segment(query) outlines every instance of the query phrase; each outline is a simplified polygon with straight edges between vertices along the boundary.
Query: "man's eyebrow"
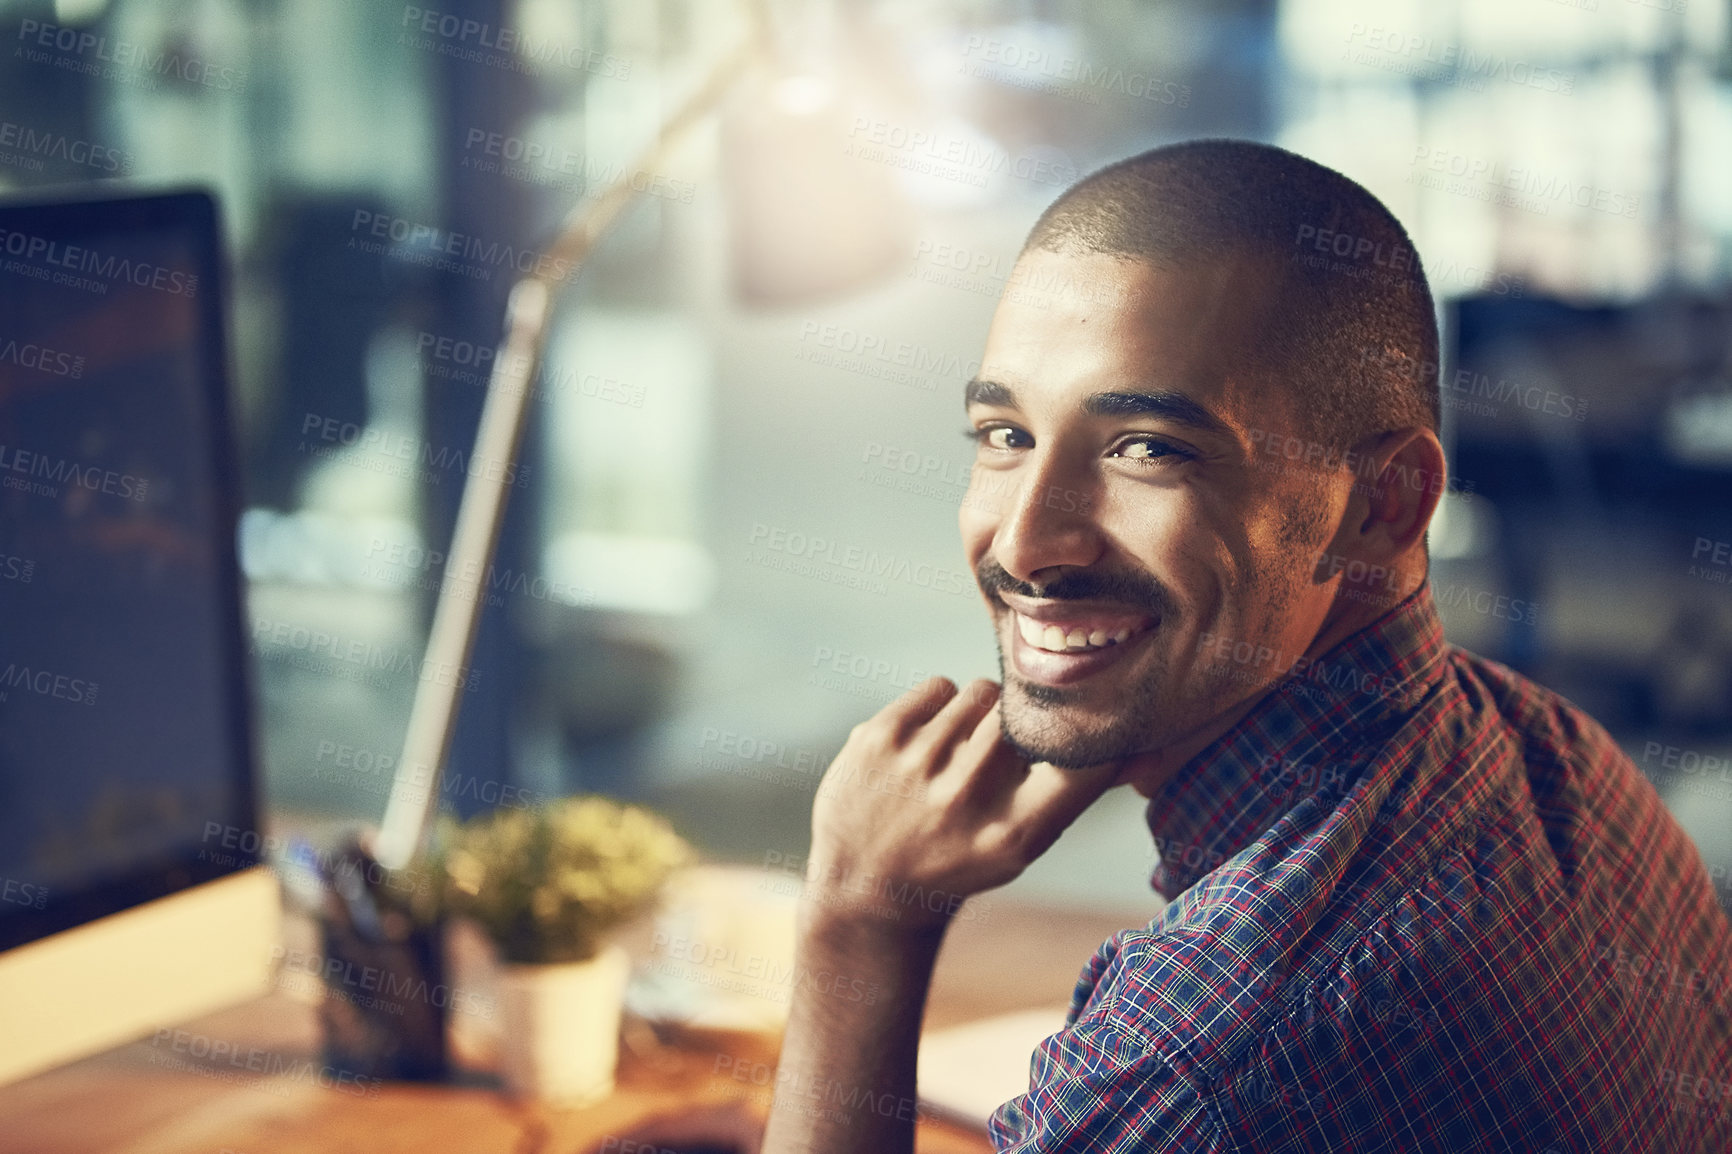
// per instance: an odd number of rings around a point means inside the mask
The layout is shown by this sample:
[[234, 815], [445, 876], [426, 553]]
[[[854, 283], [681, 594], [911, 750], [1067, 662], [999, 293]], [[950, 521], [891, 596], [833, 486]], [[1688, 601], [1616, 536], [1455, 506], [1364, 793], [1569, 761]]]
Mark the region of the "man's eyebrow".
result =
[[[1227, 437], [1234, 435], [1228, 425], [1203, 406], [1185, 394], [1160, 388], [1092, 393], [1083, 400], [1082, 410], [1092, 416], [1152, 415]], [[1006, 408], [1018, 408], [1013, 390], [1001, 383], [977, 378], [967, 384], [964, 397], [965, 406], [978, 405]]]
[[1082, 411], [1093, 416], [1150, 415], [1160, 417], [1216, 434], [1231, 437], [1233, 433], [1226, 424], [1206, 408], [1185, 394], [1166, 390], [1150, 389], [1131, 391], [1112, 391], [1091, 394], [1083, 400]]
[[969, 381], [965, 387], [964, 400], [965, 406], [980, 405], [1005, 408], [1018, 408], [1014, 395], [1008, 387], [997, 382], [976, 378]]

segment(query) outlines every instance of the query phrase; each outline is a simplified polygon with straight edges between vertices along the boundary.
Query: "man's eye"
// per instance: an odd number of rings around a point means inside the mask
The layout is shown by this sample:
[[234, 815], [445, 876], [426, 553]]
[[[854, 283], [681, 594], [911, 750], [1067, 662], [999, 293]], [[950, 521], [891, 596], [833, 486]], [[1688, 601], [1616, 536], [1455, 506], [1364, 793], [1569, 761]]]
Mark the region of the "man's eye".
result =
[[1171, 463], [1192, 459], [1194, 455], [1188, 450], [1158, 437], [1142, 436], [1126, 439], [1110, 455], [1138, 461], [1163, 461]]
[[977, 443], [997, 450], [1008, 450], [1026, 447], [1029, 442], [1028, 435], [1021, 430], [1008, 426], [990, 426], [981, 428], [964, 429], [964, 435]]

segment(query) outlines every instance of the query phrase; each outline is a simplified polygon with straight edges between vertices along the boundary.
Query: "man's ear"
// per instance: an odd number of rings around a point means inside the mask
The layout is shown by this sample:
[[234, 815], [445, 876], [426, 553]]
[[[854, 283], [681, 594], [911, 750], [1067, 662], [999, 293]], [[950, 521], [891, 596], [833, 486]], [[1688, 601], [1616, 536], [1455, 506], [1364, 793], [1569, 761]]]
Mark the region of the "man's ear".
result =
[[1347, 507], [1330, 550], [1335, 556], [1392, 569], [1414, 549], [1423, 547], [1424, 534], [1447, 486], [1447, 466], [1440, 443], [1431, 429], [1408, 428], [1371, 436], [1356, 446], [1352, 457], [1353, 481]]

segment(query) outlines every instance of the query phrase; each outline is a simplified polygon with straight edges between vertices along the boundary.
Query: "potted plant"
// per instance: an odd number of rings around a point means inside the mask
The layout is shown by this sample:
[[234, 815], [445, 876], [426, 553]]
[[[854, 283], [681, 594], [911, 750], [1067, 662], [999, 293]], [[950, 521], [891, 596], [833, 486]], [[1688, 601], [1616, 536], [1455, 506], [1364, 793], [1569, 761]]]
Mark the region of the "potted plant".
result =
[[644, 809], [589, 796], [564, 799], [536, 809], [500, 809], [474, 818], [456, 829], [443, 856], [448, 912], [472, 919], [494, 944], [502, 964], [500, 992], [502, 1074], [509, 1092], [570, 1106], [595, 1101], [613, 1089], [620, 1020], [630, 961], [624, 949], [609, 940], [610, 931], [653, 907], [673, 872], [692, 861], [691, 849], [662, 818]]

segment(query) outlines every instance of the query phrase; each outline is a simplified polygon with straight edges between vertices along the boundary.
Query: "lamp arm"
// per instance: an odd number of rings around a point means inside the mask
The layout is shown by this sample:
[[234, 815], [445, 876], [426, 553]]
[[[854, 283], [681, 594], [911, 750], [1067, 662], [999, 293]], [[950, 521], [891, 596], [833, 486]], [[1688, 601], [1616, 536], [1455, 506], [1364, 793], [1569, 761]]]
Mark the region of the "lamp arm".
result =
[[[387, 869], [402, 869], [418, 854], [435, 812], [440, 783], [455, 727], [459, 695], [474, 675], [467, 668], [477, 631], [480, 607], [510, 488], [505, 465], [516, 457], [533, 382], [539, 371], [556, 291], [571, 280], [626, 207], [640, 194], [630, 183], [633, 173], [657, 170], [685, 133], [720, 102], [734, 83], [763, 54], [768, 26], [761, 2], [748, 3], [749, 35], [711, 70], [703, 82], [663, 123], [635, 166], [573, 209], [533, 272], [517, 281], [509, 293], [505, 336], [496, 353], [421, 666], [403, 746], [374, 853]], [[561, 278], [541, 270], [565, 269]]]

